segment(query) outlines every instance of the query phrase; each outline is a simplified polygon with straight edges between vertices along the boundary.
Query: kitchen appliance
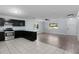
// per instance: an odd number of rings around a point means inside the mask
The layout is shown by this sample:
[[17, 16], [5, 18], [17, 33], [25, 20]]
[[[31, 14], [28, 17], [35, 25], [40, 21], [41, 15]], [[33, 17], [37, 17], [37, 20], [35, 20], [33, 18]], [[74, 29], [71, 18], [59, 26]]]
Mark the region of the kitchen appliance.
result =
[[12, 28], [6, 28], [4, 31], [5, 40], [10, 40], [14, 39], [14, 32]]
[[10, 40], [14, 39], [14, 35], [15, 36], [13, 28], [11, 23], [6, 22], [4, 25], [4, 32], [5, 40]]

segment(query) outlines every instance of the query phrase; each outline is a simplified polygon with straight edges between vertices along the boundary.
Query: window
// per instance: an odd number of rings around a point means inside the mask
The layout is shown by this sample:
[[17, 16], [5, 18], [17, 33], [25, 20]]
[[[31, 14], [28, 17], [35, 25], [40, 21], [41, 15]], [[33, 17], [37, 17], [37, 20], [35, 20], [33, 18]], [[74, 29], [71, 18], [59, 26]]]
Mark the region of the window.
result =
[[52, 29], [58, 29], [58, 24], [56, 23], [49, 23], [49, 28]]

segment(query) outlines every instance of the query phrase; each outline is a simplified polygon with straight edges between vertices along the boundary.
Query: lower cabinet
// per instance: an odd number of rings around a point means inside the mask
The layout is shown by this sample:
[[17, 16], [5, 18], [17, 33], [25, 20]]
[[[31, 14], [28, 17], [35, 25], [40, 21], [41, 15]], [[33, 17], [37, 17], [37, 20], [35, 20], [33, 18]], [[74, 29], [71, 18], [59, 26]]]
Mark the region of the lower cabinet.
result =
[[37, 32], [25, 31], [15, 31], [15, 38], [23, 38], [27, 39], [31, 41], [35, 41], [37, 38]]
[[[37, 38], [37, 32], [25, 31], [15, 31], [15, 35], [14, 38], [24, 38], [31, 41], [35, 41]], [[5, 33], [4, 32], [0, 32], [0, 41], [4, 41], [5, 39]]]
[[0, 32], [0, 41], [4, 41], [5, 39], [4, 32]]

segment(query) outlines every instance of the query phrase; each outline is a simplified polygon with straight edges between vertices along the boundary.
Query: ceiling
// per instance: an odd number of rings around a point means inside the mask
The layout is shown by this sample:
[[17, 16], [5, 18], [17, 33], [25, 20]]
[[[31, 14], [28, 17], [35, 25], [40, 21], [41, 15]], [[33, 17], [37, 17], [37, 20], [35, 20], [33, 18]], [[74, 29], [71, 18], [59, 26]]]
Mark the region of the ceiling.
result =
[[0, 15], [7, 16], [11, 16], [21, 18], [31, 18], [29, 17], [38, 18], [56, 18], [67, 17], [68, 14], [74, 14], [76, 16], [79, 10], [79, 5], [0, 5]]

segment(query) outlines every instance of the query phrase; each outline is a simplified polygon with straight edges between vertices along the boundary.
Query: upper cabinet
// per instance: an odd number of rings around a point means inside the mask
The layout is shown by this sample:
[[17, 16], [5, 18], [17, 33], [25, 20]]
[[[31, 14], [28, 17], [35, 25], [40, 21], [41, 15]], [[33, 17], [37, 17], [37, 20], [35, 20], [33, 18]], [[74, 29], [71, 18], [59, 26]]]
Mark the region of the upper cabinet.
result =
[[[11, 19], [8, 21], [7, 22], [12, 23], [13, 26], [25, 26], [25, 20], [21, 20]], [[4, 18], [0, 18], [0, 26], [4, 26], [5, 22], [6, 22], [5, 19]]]
[[0, 26], [4, 26], [5, 19], [4, 18], [0, 18]]
[[12, 23], [13, 26], [25, 26], [25, 20], [22, 20], [10, 19], [10, 21], [8, 22]]

